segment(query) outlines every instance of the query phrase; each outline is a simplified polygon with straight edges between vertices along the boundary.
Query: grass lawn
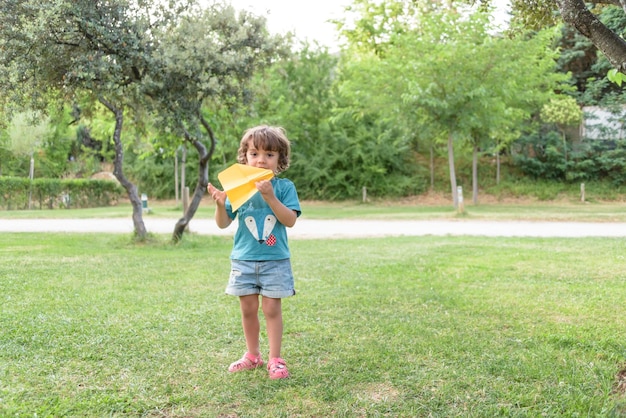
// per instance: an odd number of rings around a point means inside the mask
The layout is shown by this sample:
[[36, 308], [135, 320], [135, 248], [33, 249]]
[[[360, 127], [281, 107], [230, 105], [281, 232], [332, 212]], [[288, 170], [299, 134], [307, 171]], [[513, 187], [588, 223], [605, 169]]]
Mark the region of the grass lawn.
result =
[[[95, 234], [4, 234], [0, 237], [0, 416], [75, 417], [129, 416], [164, 417], [366, 417], [626, 416], [625, 381], [618, 377], [626, 365], [623, 306], [626, 295], [626, 259], [623, 240], [602, 238], [566, 239], [455, 237], [414, 237], [342, 240], [296, 240], [291, 243], [298, 295], [283, 302], [285, 325], [283, 352], [293, 377], [285, 381], [270, 381], [265, 370], [230, 375], [225, 368], [245, 351], [237, 299], [223, 295], [229, 269], [230, 238], [187, 235], [179, 246], [170, 245], [168, 236], [157, 236], [145, 244], [132, 244], [130, 236]], [[267, 341], [262, 331], [262, 350], [267, 357]]]
[[[508, 202], [492, 202], [474, 205], [470, 202], [465, 203], [465, 214], [460, 216], [450, 203], [446, 203], [443, 199], [439, 198], [434, 201], [377, 201], [365, 203], [357, 201], [335, 202], [318, 202], [302, 201], [303, 217], [311, 219], [377, 219], [400, 220], [406, 219], [421, 220], [439, 220], [463, 218], [473, 220], [520, 220], [606, 222], [626, 222], [626, 202], [590, 202], [582, 203], [578, 201], [566, 200], [543, 202], [530, 201]], [[129, 203], [121, 203], [116, 206], [84, 209], [24, 210], [0, 211], [0, 219], [39, 218], [131, 218], [132, 208]], [[183, 214], [181, 205], [173, 201], [149, 201], [150, 211], [143, 214], [147, 217], [179, 219]], [[213, 219], [214, 205], [210, 199], [205, 197], [193, 218]]]

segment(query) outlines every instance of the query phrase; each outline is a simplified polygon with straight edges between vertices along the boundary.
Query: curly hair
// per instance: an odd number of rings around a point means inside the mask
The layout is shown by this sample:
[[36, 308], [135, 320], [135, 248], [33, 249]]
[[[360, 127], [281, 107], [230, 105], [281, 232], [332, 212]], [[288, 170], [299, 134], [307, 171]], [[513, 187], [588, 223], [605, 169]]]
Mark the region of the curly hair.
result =
[[240, 164], [247, 164], [247, 159], [246, 155], [249, 147], [250, 140], [255, 148], [267, 151], [277, 152], [279, 155], [276, 174], [283, 172], [289, 167], [290, 161], [290, 142], [285, 133], [285, 130], [281, 127], [276, 127], [263, 125], [248, 129], [244, 134], [239, 145], [237, 160]]

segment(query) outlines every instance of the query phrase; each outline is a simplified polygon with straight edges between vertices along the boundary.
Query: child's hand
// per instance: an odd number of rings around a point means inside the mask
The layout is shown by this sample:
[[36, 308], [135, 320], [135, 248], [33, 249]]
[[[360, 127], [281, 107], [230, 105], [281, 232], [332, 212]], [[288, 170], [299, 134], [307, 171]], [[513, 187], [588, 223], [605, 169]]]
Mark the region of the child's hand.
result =
[[274, 197], [274, 192], [273, 187], [270, 180], [263, 180], [255, 183], [256, 187], [259, 191], [264, 199], [265, 201]]
[[226, 194], [225, 192], [218, 189], [211, 184], [209, 183], [207, 187], [208, 192], [216, 203], [216, 204], [220, 206], [225, 206]]

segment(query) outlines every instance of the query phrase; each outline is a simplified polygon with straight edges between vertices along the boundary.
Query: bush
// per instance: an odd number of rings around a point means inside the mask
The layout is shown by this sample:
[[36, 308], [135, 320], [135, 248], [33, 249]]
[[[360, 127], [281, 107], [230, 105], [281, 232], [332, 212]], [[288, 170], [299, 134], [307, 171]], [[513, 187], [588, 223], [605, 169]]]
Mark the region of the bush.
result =
[[0, 209], [11, 210], [28, 209], [29, 195], [31, 202], [31, 209], [82, 208], [114, 205], [125, 192], [119, 184], [108, 180], [59, 179], [34, 179], [31, 183], [30, 179], [10, 177], [0, 177]]
[[514, 157], [514, 162], [523, 174], [535, 179], [562, 181], [568, 183], [577, 183], [587, 181], [609, 181], [615, 186], [620, 186], [626, 184], [626, 142], [622, 140], [609, 141], [603, 140], [585, 140], [571, 147], [566, 160], [562, 140], [556, 132], [548, 132], [535, 134], [522, 138], [512, 148], [517, 151]]

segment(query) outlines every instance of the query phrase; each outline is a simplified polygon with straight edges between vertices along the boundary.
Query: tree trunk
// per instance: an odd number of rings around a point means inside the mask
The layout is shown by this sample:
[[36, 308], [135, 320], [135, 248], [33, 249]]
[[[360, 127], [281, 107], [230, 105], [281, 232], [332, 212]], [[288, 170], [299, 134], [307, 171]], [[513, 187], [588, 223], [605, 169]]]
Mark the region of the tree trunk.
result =
[[434, 143], [431, 143], [430, 146], [430, 190], [434, 192]]
[[184, 202], [185, 198], [186, 176], [186, 169], [187, 153], [187, 149], [186, 144], [183, 144], [181, 148], [182, 149], [181, 166], [181, 172], [180, 191], [180, 195], [183, 202]]
[[182, 218], [178, 220], [175, 226], [172, 238], [174, 242], [178, 242], [182, 239], [184, 232], [197, 210], [207, 189], [208, 183], [208, 174], [209, 162], [215, 148], [215, 140], [213, 132], [210, 126], [202, 116], [200, 116], [201, 123], [208, 133], [211, 141], [211, 145], [208, 151], [202, 142], [195, 138], [191, 137], [188, 132], [185, 132], [185, 140], [188, 141], [195, 147], [199, 154], [198, 180], [191, 200]]
[[565, 161], [567, 164], [568, 156], [568, 148], [566, 136], [566, 132], [564, 128], [562, 129], [559, 128], [560, 131], [562, 135], [562, 137], [564, 156]]
[[[608, 59], [614, 68], [618, 69], [621, 73], [626, 73], [626, 41], [604, 25], [593, 13], [588, 10], [584, 0], [556, 0], [558, 7], [565, 22], [576, 28], [579, 32], [590, 40]], [[622, 0], [621, 3], [626, 12], [626, 3]]]
[[496, 153], [496, 184], [499, 185], [500, 183], [500, 162], [501, 164], [500, 157], [500, 150], [498, 149]]
[[178, 169], [179, 171], [178, 164], [178, 148], [175, 150], [174, 169], [175, 192], [175, 200], [177, 205], [179, 201], [179, 177], [178, 179], [179, 174]]
[[455, 170], [454, 158], [453, 141], [453, 137], [452, 133], [449, 133], [448, 138], [448, 156], [449, 162], [450, 182], [453, 200], [454, 209], [458, 208], [458, 198], [456, 177]]
[[135, 185], [126, 178], [123, 172], [123, 148], [121, 139], [121, 135], [123, 123], [123, 111], [104, 98], [98, 100], [115, 115], [115, 126], [113, 138], [115, 149], [114, 169], [113, 173], [117, 179], [127, 192], [133, 210], [132, 215], [135, 237], [141, 240], [145, 239], [147, 235], [147, 231], [142, 216], [142, 203]]
[[478, 147], [474, 146], [473, 152], [472, 169], [472, 185], [473, 199], [473, 203], [475, 206], [478, 202], [478, 174], [477, 170], [478, 164]]

